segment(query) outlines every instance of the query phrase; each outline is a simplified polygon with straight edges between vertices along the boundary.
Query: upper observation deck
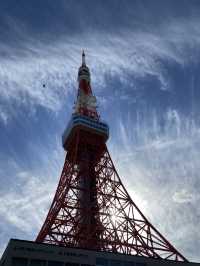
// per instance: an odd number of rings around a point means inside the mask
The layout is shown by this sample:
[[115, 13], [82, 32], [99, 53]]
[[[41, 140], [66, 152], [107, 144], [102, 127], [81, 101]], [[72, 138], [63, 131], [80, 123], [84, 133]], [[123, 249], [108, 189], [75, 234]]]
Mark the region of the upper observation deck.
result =
[[62, 137], [62, 143], [65, 150], [68, 150], [68, 145], [69, 145], [74, 134], [76, 130], [80, 129], [81, 130], [89, 132], [94, 135], [96, 134], [97, 135], [102, 137], [105, 142], [106, 142], [109, 136], [109, 129], [108, 125], [104, 122], [102, 121], [96, 120], [87, 116], [82, 115], [78, 114], [73, 114], [71, 119], [68, 124], [68, 125], [65, 130]]

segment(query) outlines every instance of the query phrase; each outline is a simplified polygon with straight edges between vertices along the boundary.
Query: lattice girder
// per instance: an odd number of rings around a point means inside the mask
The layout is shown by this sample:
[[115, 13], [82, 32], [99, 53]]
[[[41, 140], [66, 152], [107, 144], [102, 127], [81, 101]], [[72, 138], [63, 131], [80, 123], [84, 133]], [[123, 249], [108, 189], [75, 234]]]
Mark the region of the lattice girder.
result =
[[[99, 250], [157, 258], [169, 259], [179, 261], [187, 261], [151, 224], [142, 213], [132, 200], [123, 185], [111, 159], [105, 143], [97, 143], [95, 148], [95, 139], [90, 138], [78, 131], [75, 137], [74, 147], [71, 151], [67, 153], [63, 169], [56, 193], [45, 222], [36, 240], [35, 241], [65, 246], [81, 247]], [[81, 200], [84, 198], [90, 204], [86, 204]], [[83, 182], [89, 183], [83, 186]]]

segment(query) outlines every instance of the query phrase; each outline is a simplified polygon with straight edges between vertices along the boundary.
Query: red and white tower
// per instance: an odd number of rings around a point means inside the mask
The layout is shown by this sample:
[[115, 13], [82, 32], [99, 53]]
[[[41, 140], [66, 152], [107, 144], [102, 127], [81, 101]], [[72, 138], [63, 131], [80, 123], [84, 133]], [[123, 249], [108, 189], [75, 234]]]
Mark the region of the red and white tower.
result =
[[132, 200], [122, 183], [118, 174], [114, 166], [106, 145], [106, 142], [109, 136], [109, 128], [107, 124], [100, 120], [96, 107], [96, 99], [92, 92], [90, 78], [90, 73], [89, 69], [86, 65], [84, 51], [82, 54], [82, 64], [78, 72], [78, 81], [79, 85], [77, 99], [75, 105], [75, 110], [67, 127], [63, 135], [63, 146], [67, 153], [63, 169], [57, 189], [51, 206], [45, 221], [35, 241], [69, 247], [79, 247], [83, 248], [149, 257], [166, 259], [178, 261], [187, 261], [185, 257], [178, 252], [158, 231], [146, 218]]

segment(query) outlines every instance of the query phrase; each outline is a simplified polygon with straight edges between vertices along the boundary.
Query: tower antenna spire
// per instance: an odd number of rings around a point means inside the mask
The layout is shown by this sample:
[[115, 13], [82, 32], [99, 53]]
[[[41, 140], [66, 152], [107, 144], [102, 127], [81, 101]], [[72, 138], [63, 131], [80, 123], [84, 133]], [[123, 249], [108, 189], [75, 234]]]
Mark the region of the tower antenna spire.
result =
[[82, 51], [82, 66], [86, 66], [85, 55], [85, 53], [83, 49]]

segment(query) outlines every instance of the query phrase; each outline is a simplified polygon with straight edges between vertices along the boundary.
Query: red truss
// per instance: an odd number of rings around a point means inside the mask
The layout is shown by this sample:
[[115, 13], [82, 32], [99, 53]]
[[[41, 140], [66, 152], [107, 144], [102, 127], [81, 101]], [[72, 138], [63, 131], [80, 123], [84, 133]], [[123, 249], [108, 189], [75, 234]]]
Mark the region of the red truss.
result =
[[156, 258], [160, 258], [178, 261], [187, 261], [156, 229], [145, 217], [132, 200], [123, 185], [111, 159], [105, 143], [94, 134], [88, 133], [78, 129], [75, 134], [73, 142], [66, 156], [64, 166], [56, 193], [44, 224], [36, 240], [37, 242], [41, 242], [71, 247], [79, 247], [98, 250]]

